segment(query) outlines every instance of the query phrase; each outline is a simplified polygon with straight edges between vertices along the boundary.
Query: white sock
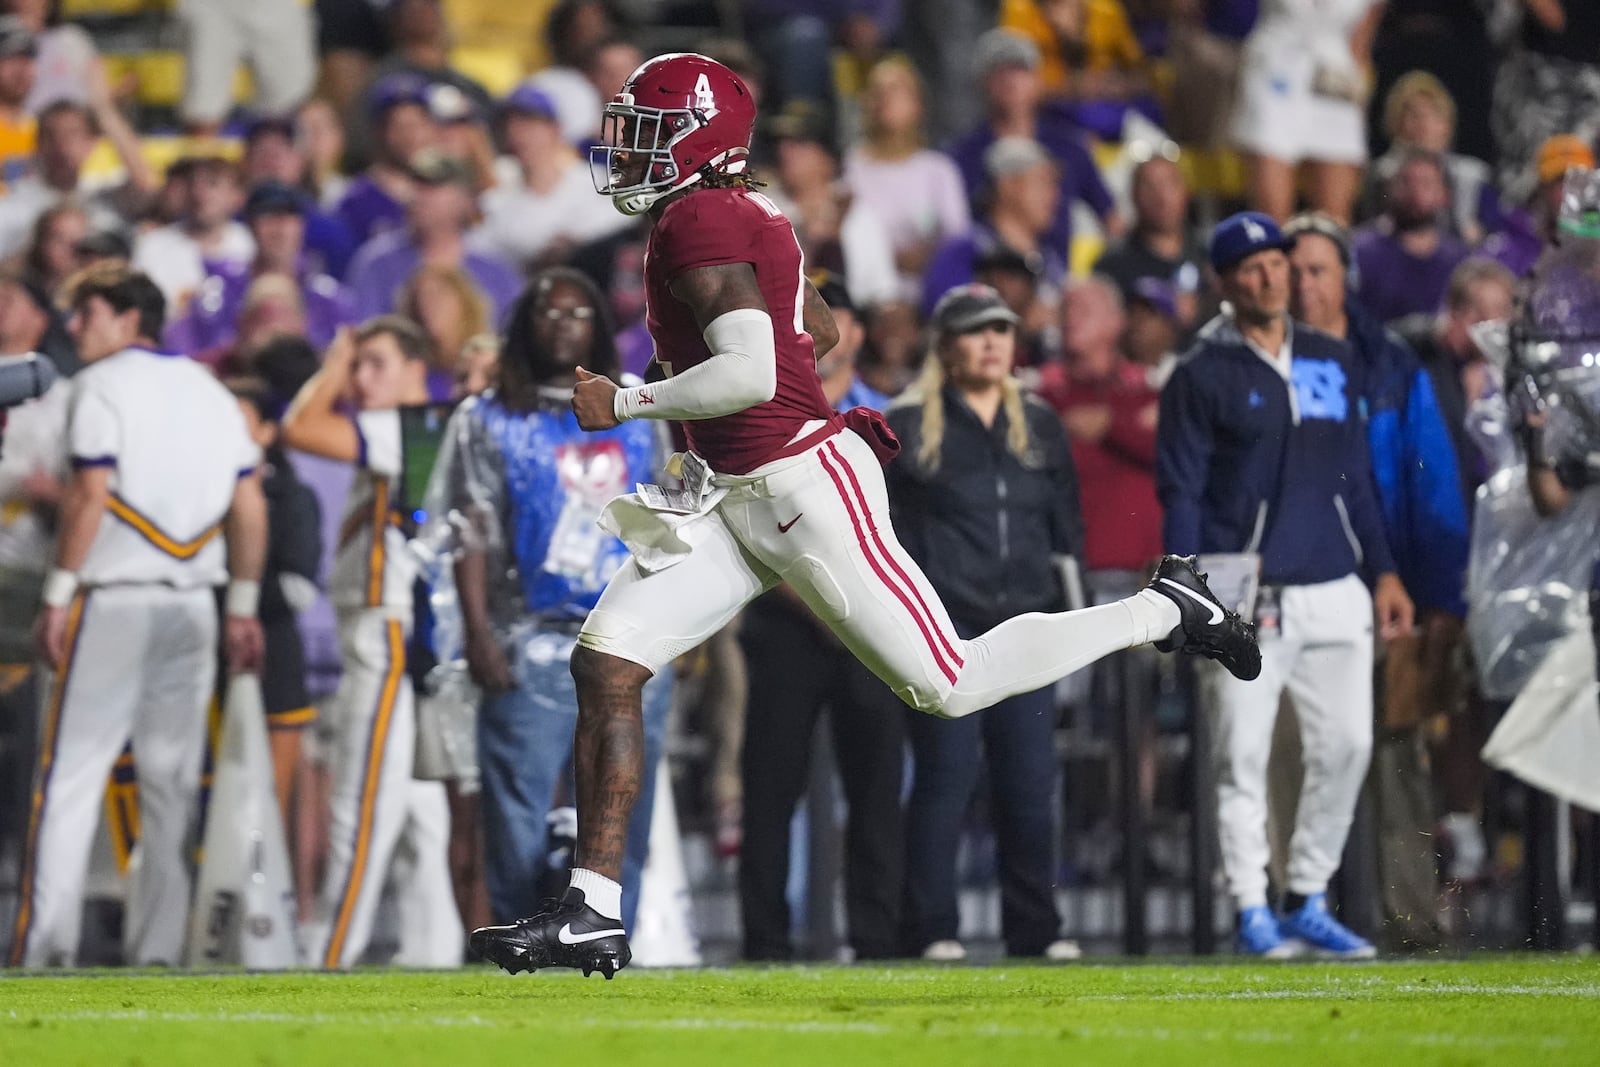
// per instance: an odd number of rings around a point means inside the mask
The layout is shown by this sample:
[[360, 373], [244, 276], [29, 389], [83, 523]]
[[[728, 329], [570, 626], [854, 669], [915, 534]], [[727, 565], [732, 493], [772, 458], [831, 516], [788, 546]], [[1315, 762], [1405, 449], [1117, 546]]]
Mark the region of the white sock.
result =
[[1118, 602], [1127, 608], [1133, 618], [1136, 628], [1140, 628], [1145, 636], [1136, 643], [1143, 644], [1165, 639], [1182, 623], [1181, 613], [1177, 605], [1168, 597], [1147, 588], [1130, 597]]
[[620, 901], [621, 887], [619, 883], [593, 871], [581, 868], [574, 868], [571, 873], [570, 888], [577, 889], [583, 892], [586, 904], [604, 917], [620, 921], [621, 909]]
[[940, 712], [946, 717], [959, 717], [986, 708], [1008, 697], [1041, 688], [1109, 654], [1167, 637], [1182, 621], [1177, 606], [1161, 594], [1145, 590], [1132, 597], [1109, 604], [1058, 614], [1028, 614], [1012, 618], [962, 646], [966, 663], [951, 694]]

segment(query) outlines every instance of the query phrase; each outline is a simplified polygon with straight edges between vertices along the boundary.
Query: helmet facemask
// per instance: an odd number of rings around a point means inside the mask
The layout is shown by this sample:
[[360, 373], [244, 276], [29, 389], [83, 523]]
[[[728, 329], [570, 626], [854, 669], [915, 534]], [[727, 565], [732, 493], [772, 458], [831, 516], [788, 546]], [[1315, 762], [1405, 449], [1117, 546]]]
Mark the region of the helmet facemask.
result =
[[[693, 109], [659, 109], [633, 105], [631, 95], [624, 93], [605, 107], [601, 142], [590, 149], [590, 171], [596, 192], [609, 196], [619, 211], [632, 217], [643, 213], [662, 197], [700, 180], [706, 168], [726, 163], [735, 152], [728, 152], [708, 160], [699, 168], [685, 173], [674, 153], [680, 142], [708, 124], [707, 115]], [[725, 169], [743, 170], [743, 160]]]

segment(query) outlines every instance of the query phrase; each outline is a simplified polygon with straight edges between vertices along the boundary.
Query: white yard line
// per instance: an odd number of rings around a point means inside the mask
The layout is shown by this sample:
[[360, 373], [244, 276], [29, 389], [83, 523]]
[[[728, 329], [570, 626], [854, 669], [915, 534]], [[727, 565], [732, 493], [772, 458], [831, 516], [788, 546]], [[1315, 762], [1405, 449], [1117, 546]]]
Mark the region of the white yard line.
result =
[[[949, 1023], [894, 1025], [889, 1023], [785, 1021], [749, 1019], [624, 1019], [586, 1017], [561, 1021], [559, 1025], [604, 1030], [636, 1030], [656, 1032], [749, 1032], [799, 1035], [1051, 1039], [1103, 1039], [1185, 1043], [1324, 1044], [1400, 1043], [1430, 1047], [1452, 1047], [1482, 1050], [1522, 1048], [1561, 1049], [1570, 1044], [1565, 1038], [1528, 1035], [1466, 1034], [1442, 1032], [1421, 1032], [1405, 1034], [1371, 1034], [1355, 1029], [1327, 1034], [1288, 1031], [1197, 1029], [1067, 1025], [1057, 1026], [1016, 1026], [982, 1023], [967, 1026]], [[252, 1023], [369, 1028], [373, 1026], [410, 1026], [496, 1029], [527, 1026], [521, 1019], [492, 1019], [476, 1016], [294, 1014], [278, 1012], [174, 1012], [125, 1010], [50, 1013], [6, 1012], [5, 1019], [18, 1022], [71, 1023]]]

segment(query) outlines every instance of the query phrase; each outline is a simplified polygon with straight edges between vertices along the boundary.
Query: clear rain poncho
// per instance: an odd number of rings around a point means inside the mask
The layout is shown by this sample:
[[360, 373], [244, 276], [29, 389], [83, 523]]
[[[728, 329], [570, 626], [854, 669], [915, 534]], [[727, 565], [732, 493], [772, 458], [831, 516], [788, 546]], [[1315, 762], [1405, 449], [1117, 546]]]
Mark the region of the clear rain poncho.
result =
[[606, 505], [640, 481], [656, 477], [664, 450], [664, 425], [640, 419], [601, 433], [582, 432], [569, 410], [570, 390], [542, 389], [538, 412], [511, 413], [490, 394], [465, 401], [450, 418], [424, 499], [424, 517], [412, 544], [431, 589], [436, 667], [429, 673], [425, 711], [419, 702], [419, 732], [433, 735], [418, 748], [426, 750], [435, 742], [448, 763], [468, 751], [479, 697], [467, 669], [462, 618], [454, 584], [453, 566], [464, 550], [485, 553], [487, 610], [491, 630], [508, 654], [513, 677], [535, 703], [550, 700], [555, 711], [560, 698], [537, 680], [554, 665], [565, 665], [576, 640], [572, 624], [581, 621], [629, 553], [597, 523]]
[[1600, 550], [1600, 488], [1575, 489], [1564, 512], [1548, 518], [1537, 515], [1528, 486], [1527, 461], [1517, 429], [1531, 412], [1541, 413], [1545, 421], [1542, 452], [1570, 487], [1600, 482], [1600, 171], [1570, 173], [1561, 217], [1562, 241], [1541, 260], [1516, 323], [1485, 323], [1473, 335], [1493, 366], [1496, 388], [1468, 410], [1467, 428], [1494, 470], [1477, 496], [1468, 579], [1470, 611], [1467, 625], [1485, 696], [1506, 702], [1517, 697], [1552, 650], [1569, 636], [1589, 632], [1589, 595]]

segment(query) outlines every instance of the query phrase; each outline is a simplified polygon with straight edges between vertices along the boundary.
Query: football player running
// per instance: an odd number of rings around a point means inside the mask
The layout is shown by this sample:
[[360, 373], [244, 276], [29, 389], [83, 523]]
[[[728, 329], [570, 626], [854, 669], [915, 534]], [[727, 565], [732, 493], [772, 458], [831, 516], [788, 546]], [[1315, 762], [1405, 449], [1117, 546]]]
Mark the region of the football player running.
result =
[[[472, 948], [511, 972], [561, 965], [611, 976], [630, 961], [618, 886], [627, 827], [642, 772], [641, 690], [647, 679], [724, 626], [745, 604], [785, 581], [857, 657], [916, 710], [951, 718], [971, 714], [1010, 696], [1040, 688], [1112, 652], [1151, 642], [1216, 658], [1241, 678], [1254, 678], [1261, 666], [1253, 628], [1217, 602], [1188, 558], [1166, 557], [1149, 587], [1125, 600], [1076, 612], [1021, 615], [972, 640], [959, 639], [941, 602], [892, 531], [881, 466], [898, 448], [880, 417], [864, 409], [835, 416], [824, 397], [814, 364], [838, 338], [828, 307], [805, 279], [802, 255], [789, 221], [744, 175], [755, 114], [749, 90], [731, 70], [703, 55], [674, 53], [645, 62], [606, 107], [604, 143], [593, 150], [596, 185], [626, 215], [648, 214], [653, 222], [645, 265], [647, 323], [657, 352], [648, 383], [624, 389], [604, 377], [582, 375], [571, 402], [581, 427], [596, 432], [635, 418], [681, 420], [691, 448], [684, 461], [685, 491], [670, 494], [650, 487], [612, 502], [601, 521], [633, 551], [585, 622], [570, 664], [580, 705], [574, 750], [579, 836], [569, 890], [535, 916], [473, 932]], [[967, 333], [1015, 328], [1009, 310], [992, 308], [967, 326]]]

